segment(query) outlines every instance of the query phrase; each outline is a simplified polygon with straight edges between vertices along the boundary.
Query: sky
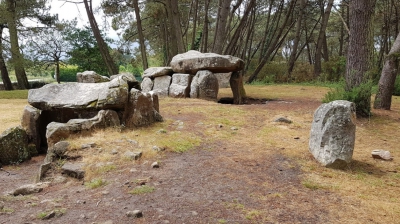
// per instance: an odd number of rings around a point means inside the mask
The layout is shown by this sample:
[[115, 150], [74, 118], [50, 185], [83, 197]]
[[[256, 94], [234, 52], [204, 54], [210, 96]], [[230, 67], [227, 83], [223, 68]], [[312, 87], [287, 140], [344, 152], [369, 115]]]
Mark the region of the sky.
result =
[[[79, 27], [83, 27], [85, 25], [89, 25], [87, 16], [84, 5], [83, 3], [79, 4], [67, 3], [63, 0], [51, 0], [51, 7], [50, 14], [58, 14], [59, 20], [72, 20], [77, 17], [78, 25]], [[96, 9], [100, 7], [100, 2], [102, 1], [97, 0], [93, 0], [93, 9], [95, 12], [95, 17], [98, 24], [100, 28], [103, 27], [104, 18], [101, 10], [97, 10], [98, 12], [96, 13]], [[114, 30], [110, 28], [107, 32], [107, 36], [113, 39], [119, 39], [117, 34]], [[109, 19], [108, 23], [109, 25], [111, 21]]]

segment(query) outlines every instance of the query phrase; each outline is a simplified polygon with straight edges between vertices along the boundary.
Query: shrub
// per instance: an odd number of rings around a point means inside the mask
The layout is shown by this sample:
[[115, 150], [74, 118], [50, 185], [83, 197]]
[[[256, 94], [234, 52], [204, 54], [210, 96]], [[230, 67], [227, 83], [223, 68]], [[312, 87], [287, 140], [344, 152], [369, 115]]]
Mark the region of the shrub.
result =
[[60, 81], [63, 82], [77, 82], [76, 75], [79, 71], [78, 68], [78, 66], [72, 65], [68, 65], [66, 66], [61, 66], [60, 69]]
[[323, 103], [327, 103], [336, 100], [346, 100], [355, 103], [356, 107], [356, 112], [358, 116], [366, 117], [370, 115], [371, 107], [371, 100], [370, 102], [372, 86], [372, 80], [367, 82], [363, 83], [357, 87], [354, 88], [349, 91], [345, 91], [345, 84], [343, 81], [340, 86], [333, 89], [326, 94], [323, 99]]
[[322, 70], [321, 79], [323, 79], [319, 81], [327, 82], [326, 81], [330, 82], [331, 81], [339, 81], [343, 76], [345, 72], [346, 66], [346, 58], [342, 56], [338, 56], [340, 57], [334, 57], [329, 60], [322, 63]]

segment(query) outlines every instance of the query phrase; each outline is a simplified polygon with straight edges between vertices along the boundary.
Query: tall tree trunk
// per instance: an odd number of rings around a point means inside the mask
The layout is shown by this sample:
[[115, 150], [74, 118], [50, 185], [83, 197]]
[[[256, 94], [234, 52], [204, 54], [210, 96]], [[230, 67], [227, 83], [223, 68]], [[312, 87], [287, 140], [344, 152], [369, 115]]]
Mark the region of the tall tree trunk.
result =
[[192, 39], [191, 44], [191, 50], [197, 50], [199, 49], [195, 49], [196, 36], [197, 32], [196, 30], [197, 28], [198, 10], [199, 0], [195, 0], [193, 21]]
[[9, 77], [8, 71], [6, 67], [5, 61], [3, 57], [3, 50], [2, 39], [2, 35], [4, 27], [4, 25], [0, 25], [0, 68], [1, 76], [5, 90], [13, 90], [13, 87], [11, 81]]
[[178, 1], [176, 0], [166, 0], [167, 4], [168, 20], [170, 25], [171, 31], [171, 50], [172, 56], [174, 56], [180, 53], [184, 53], [185, 52], [185, 48], [182, 33], [181, 27], [180, 16], [178, 6]]
[[329, 0], [326, 8], [325, 11], [323, 6], [320, 7], [322, 7], [321, 11], [324, 12], [322, 18], [321, 23], [319, 34], [317, 41], [316, 49], [315, 54], [314, 75], [314, 77], [318, 77], [321, 74], [322, 70], [321, 64], [323, 45], [324, 43], [325, 33], [330, 15], [334, 0]]
[[296, 26], [295, 37], [293, 43], [293, 48], [289, 59], [288, 66], [288, 72], [287, 70], [288, 75], [288, 79], [290, 82], [291, 78], [291, 74], [294, 68], [294, 65], [296, 61], [296, 58], [301, 35], [302, 22], [303, 16], [305, 12], [306, 0], [300, 0], [299, 15], [296, 22]]
[[222, 54], [223, 51], [226, 34], [226, 30], [227, 20], [229, 15], [230, 9], [230, 5], [232, 0], [220, 0], [218, 9], [217, 20], [215, 31], [214, 42], [213, 49], [213, 53]]
[[[372, 67], [373, 63], [373, 32], [372, 25], [376, 0], [352, 0], [350, 3], [350, 37], [348, 49], [345, 80], [346, 78], [346, 84], [345, 89], [348, 91], [369, 81], [368, 73]], [[370, 94], [363, 94], [362, 105], [356, 105], [358, 115], [363, 116], [369, 116], [370, 110]]]
[[389, 53], [386, 57], [384, 66], [381, 75], [378, 86], [378, 91], [375, 98], [374, 107], [376, 109], [381, 109], [390, 110], [393, 91], [397, 73], [398, 72], [400, 52], [400, 33], [399, 33]]
[[8, 14], [7, 18], [7, 22], [9, 30], [11, 49], [12, 59], [15, 69], [15, 73], [18, 83], [19, 89], [28, 89], [29, 87], [29, 83], [25, 72], [24, 65], [24, 59], [20, 51], [20, 49], [18, 41], [18, 36], [16, 20], [16, 14], [15, 7], [16, 3], [15, 0], [8, 0], [6, 1], [7, 5], [7, 10]]
[[92, 6], [92, 0], [83, 0], [88, 18], [92, 31], [96, 40], [102, 57], [105, 64], [106, 64], [108, 72], [110, 76], [113, 75], [118, 74], [118, 68], [111, 57], [109, 51], [108, 45], [107, 45], [102, 37], [96, 21], [93, 13]]
[[205, 9], [204, 22], [202, 36], [202, 45], [201, 52], [205, 53], [208, 52], [208, 25], [209, 21], [208, 17], [209, 5], [211, 0], [205, 0]]
[[148, 67], [148, 63], [147, 59], [145, 42], [142, 27], [140, 13], [139, 5], [138, 4], [138, 0], [132, 0], [135, 12], [136, 20], [137, 24], [137, 28], [139, 37], [139, 42], [142, 60], [143, 65], [143, 69], [146, 70]]

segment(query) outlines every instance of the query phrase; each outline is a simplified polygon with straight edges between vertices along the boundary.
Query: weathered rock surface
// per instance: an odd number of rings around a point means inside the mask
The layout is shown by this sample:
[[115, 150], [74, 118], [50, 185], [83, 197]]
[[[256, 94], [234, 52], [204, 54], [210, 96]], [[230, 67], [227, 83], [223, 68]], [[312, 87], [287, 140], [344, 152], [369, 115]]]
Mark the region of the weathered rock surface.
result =
[[85, 71], [81, 73], [77, 73], [77, 82], [80, 83], [96, 83], [107, 82], [111, 80], [107, 77], [106, 76], [102, 76], [93, 71]]
[[0, 164], [7, 165], [13, 163], [22, 162], [31, 158], [31, 155], [28, 148], [28, 137], [24, 129], [21, 126], [13, 128], [10, 128], [4, 131], [0, 136]]
[[141, 88], [143, 92], [148, 92], [152, 90], [153, 89], [153, 85], [154, 85], [152, 80], [150, 78], [146, 77], [144, 78], [143, 79], [141, 84]]
[[81, 110], [94, 109], [98, 110], [105, 109], [123, 109], [128, 99], [128, 82], [122, 77], [118, 77], [109, 82], [103, 83], [76, 83], [54, 84], [48, 84], [41, 88], [29, 90], [28, 99], [28, 103], [34, 107], [43, 110], [54, 110], [66, 108], [70, 108], [76, 110]]
[[23, 114], [21, 120], [21, 124], [22, 128], [26, 131], [28, 138], [28, 142], [31, 143], [35, 144], [36, 151], [39, 153], [42, 153], [46, 151], [41, 150], [41, 138], [42, 140], [40, 133], [40, 118], [41, 110], [35, 108], [31, 106], [27, 105], [24, 109]]
[[60, 157], [64, 157], [70, 145], [71, 144], [67, 141], [61, 141], [56, 143], [55, 142], [53, 149], [56, 156]]
[[200, 70], [208, 70], [212, 72], [219, 73], [224, 73], [228, 72], [239, 71], [244, 68], [244, 61], [239, 58], [228, 55], [221, 55], [213, 53], [203, 53], [196, 51], [190, 50], [188, 52], [174, 56], [170, 64], [174, 72], [179, 73], [183, 73], [196, 74]]
[[140, 83], [140, 82], [136, 80], [135, 76], [133, 74], [126, 72], [128, 73], [123, 73], [115, 75], [112, 75], [109, 80], [120, 79], [124, 81], [128, 84], [129, 89], [134, 88], [140, 90], [141, 90]]
[[153, 91], [159, 95], [160, 96], [168, 96], [169, 91], [169, 87], [171, 82], [172, 77], [170, 76], [163, 76], [159, 77], [156, 77], [154, 80]]
[[172, 77], [172, 82], [169, 88], [169, 96], [172, 97], [176, 98], [189, 97], [190, 95], [189, 91], [190, 89], [191, 79], [191, 75], [189, 74], [174, 73]]
[[85, 164], [80, 162], [72, 163], [68, 162], [64, 164], [61, 169], [62, 169], [62, 173], [72, 177], [74, 178], [81, 179], [84, 177], [85, 173], [84, 169]]
[[124, 153], [124, 156], [129, 159], [134, 160], [139, 160], [137, 159], [141, 158], [142, 154], [143, 153], [139, 151], [131, 152], [133, 151], [128, 151]]
[[392, 160], [393, 159], [389, 151], [383, 150], [376, 149], [378, 150], [373, 150], [371, 153], [372, 157], [376, 159], [388, 160]]
[[214, 73], [214, 74], [218, 80], [219, 88], [228, 88], [230, 87], [230, 83], [229, 81], [232, 73], [230, 72], [228, 73]]
[[135, 89], [132, 89], [130, 93], [129, 102], [124, 114], [123, 118], [125, 126], [129, 128], [136, 127], [147, 126], [155, 122], [163, 121], [162, 117], [159, 113], [159, 107], [158, 96], [152, 92], [145, 93]]
[[49, 183], [45, 182], [44, 183], [30, 184], [24, 185], [19, 187], [12, 192], [12, 195], [16, 196], [21, 195], [27, 195], [41, 192], [46, 186], [47, 188]]
[[190, 97], [193, 98], [198, 98], [208, 100], [212, 100], [216, 101], [217, 99], [219, 89], [218, 82], [218, 81], [214, 74], [210, 71], [205, 70], [203, 71], [199, 71], [194, 77], [191, 84], [190, 91]]
[[171, 76], [173, 73], [173, 71], [171, 67], [150, 67], [144, 71], [142, 76], [143, 78], [147, 77], [152, 78], [163, 76]]
[[342, 100], [338, 100], [326, 104], [322, 104], [315, 112], [310, 134], [309, 147], [310, 151], [316, 159], [318, 161], [323, 165], [327, 167], [338, 168], [344, 168], [352, 159], [355, 141], [355, 132], [356, 128], [355, 123], [356, 116], [355, 111], [356, 111], [355, 104], [351, 102]]
[[95, 117], [88, 119], [71, 119], [66, 123], [52, 122], [47, 125], [47, 129], [46, 134], [47, 142], [49, 147], [48, 156], [54, 156], [50, 155], [54, 144], [58, 142], [62, 139], [68, 138], [71, 134], [91, 130], [95, 128], [102, 128], [116, 126], [120, 126], [120, 121], [116, 112], [111, 110], [101, 110]]

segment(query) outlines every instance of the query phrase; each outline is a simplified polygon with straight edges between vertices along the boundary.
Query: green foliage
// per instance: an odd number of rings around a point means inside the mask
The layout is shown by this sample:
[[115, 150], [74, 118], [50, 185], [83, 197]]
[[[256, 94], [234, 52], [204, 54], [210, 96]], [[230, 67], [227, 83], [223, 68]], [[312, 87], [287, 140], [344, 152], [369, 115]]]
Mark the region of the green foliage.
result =
[[346, 67], [346, 58], [342, 56], [337, 56], [339, 57], [334, 57], [329, 60], [322, 63], [322, 73], [319, 79], [322, 81], [326, 82], [326, 81], [330, 82], [332, 81], [336, 82], [340, 80], [344, 75]]
[[355, 103], [356, 107], [356, 112], [358, 116], [366, 117], [370, 115], [371, 111], [371, 102], [370, 100], [372, 88], [372, 80], [362, 84], [357, 87], [355, 87], [349, 91], [345, 91], [345, 85], [343, 81], [340, 86], [333, 89], [327, 93], [324, 97], [322, 101], [323, 103], [327, 103], [336, 100], [346, 100]]
[[142, 80], [141, 74], [143, 73], [143, 69], [138, 67], [134, 67], [133, 65], [129, 64], [125, 66], [121, 65], [120, 64], [119, 69], [120, 73], [127, 72], [128, 72], [134, 75], [137, 80], [140, 81]]
[[94, 71], [99, 74], [104, 75], [108, 74], [107, 68], [101, 56], [100, 50], [94, 37], [91, 28], [87, 26], [83, 28], [75, 28], [68, 32], [67, 36], [65, 37], [72, 47], [72, 50], [66, 53], [70, 56], [69, 63], [77, 65], [79, 71]]
[[394, 87], [394, 90], [393, 95], [398, 96], [400, 96], [400, 75], [397, 75]]
[[28, 90], [15, 90], [11, 91], [0, 91], [0, 99], [27, 99], [28, 95]]
[[80, 71], [78, 67], [79, 66], [73, 65], [68, 65], [66, 66], [61, 66], [60, 69], [60, 81], [63, 82], [75, 82], [77, 81], [76, 76], [76, 74]]

